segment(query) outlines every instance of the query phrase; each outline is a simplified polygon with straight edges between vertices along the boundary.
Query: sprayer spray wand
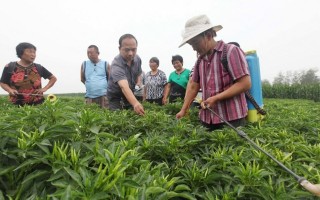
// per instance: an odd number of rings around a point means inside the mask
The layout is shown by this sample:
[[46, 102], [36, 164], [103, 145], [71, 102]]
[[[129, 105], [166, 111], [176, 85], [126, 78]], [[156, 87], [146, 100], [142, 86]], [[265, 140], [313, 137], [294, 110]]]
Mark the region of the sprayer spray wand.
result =
[[303, 187], [308, 191], [313, 194], [319, 197], [320, 197], [320, 184], [313, 184], [309, 182], [306, 178], [299, 176], [292, 171], [266, 151], [259, 146], [247, 136], [247, 134], [241, 130], [240, 130], [236, 128], [231, 124], [223, 118], [213, 110], [210, 107], [206, 106], [206, 110], [207, 108], [211, 113], [215, 115], [226, 124], [231, 128], [241, 137], [247, 140], [252, 145], [257, 149], [261, 151], [265, 154], [275, 162], [286, 171], [296, 178], [299, 184]]

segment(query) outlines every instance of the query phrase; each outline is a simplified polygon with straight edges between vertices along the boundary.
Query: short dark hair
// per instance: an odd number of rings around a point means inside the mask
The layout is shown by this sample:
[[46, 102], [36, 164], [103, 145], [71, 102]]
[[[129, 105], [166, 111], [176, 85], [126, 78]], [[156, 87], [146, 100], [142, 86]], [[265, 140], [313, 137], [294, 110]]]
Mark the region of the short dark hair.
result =
[[122, 43], [123, 40], [127, 38], [133, 38], [136, 42], [137, 46], [138, 44], [137, 39], [131, 34], [126, 34], [122, 35], [119, 39], [119, 47], [121, 47]]
[[91, 45], [87, 48], [89, 49], [90, 48], [94, 48], [97, 52], [99, 55], [99, 48], [95, 45]]
[[179, 55], [176, 55], [172, 56], [172, 60], [171, 61], [173, 65], [173, 62], [178, 60], [179, 61], [183, 64], [183, 57]]
[[159, 59], [156, 57], [152, 57], [149, 62], [153, 62], [157, 63], [158, 67], [159, 65]]
[[25, 49], [32, 49], [36, 50], [36, 48], [33, 44], [25, 42], [21, 43], [19, 43], [16, 47], [16, 53], [18, 57], [18, 58], [22, 58], [21, 57], [23, 54]]

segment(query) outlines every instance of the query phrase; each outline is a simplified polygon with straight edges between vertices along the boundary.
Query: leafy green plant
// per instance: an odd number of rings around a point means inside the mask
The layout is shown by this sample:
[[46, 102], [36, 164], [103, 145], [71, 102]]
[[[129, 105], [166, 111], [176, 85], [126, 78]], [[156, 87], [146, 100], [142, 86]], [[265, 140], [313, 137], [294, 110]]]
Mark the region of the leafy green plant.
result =
[[[129, 110], [111, 112], [94, 105], [84, 105], [82, 98], [60, 97], [54, 104], [47, 102], [38, 106], [17, 107], [10, 104], [5, 97], [0, 97], [1, 112], [0, 119], [0, 199], [174, 199], [315, 199], [313, 195], [301, 188], [294, 178], [263, 153], [253, 147], [227, 127], [221, 130], [209, 132], [199, 124], [197, 110], [192, 108], [187, 117], [180, 120], [175, 119], [175, 114], [181, 107], [181, 102], [161, 106], [145, 103], [146, 115], [142, 117]], [[259, 124], [251, 124], [241, 128], [257, 144], [282, 162], [296, 173], [314, 183], [320, 183], [319, 159], [320, 105], [316, 102], [304, 100], [295, 100], [265, 99], [265, 107], [268, 111], [266, 118]]]

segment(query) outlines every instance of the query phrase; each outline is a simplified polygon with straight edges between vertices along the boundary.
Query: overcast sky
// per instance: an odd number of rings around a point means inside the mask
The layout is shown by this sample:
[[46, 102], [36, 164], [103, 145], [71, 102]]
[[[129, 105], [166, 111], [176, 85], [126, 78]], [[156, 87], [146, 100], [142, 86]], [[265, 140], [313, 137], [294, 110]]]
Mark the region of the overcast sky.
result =
[[[163, 0], [159, 1], [149, 0], [55, 0], [9, 0], [1, 2], [0, 13], [0, 72], [8, 62], [18, 60], [15, 50], [16, 45], [21, 42], [29, 42], [37, 46], [37, 57], [35, 62], [41, 64], [54, 74], [58, 79], [54, 87], [47, 91], [47, 94], [58, 93], [85, 92], [85, 87], [80, 81], [80, 64], [87, 59], [86, 50], [89, 45], [94, 44], [100, 48], [100, 58], [112, 62], [113, 58], [119, 53], [118, 46], [119, 37], [127, 32], [135, 35], [138, 41], [138, 53], [142, 59], [143, 63], [142, 67], [144, 71], [151, 71], [148, 64], [151, 57], [156, 56], [160, 59], [160, 67], [168, 76], [174, 69], [171, 63], [171, 56], [177, 54], [183, 55], [185, 68], [191, 69], [196, 59], [196, 54], [188, 44], [178, 49], [181, 39], [181, 33], [187, 20], [195, 15], [206, 14], [214, 25], [221, 25], [225, 28], [218, 32], [217, 40], [222, 40], [226, 42], [237, 41], [244, 51], [256, 50], [260, 60], [261, 78], [271, 80], [281, 72], [306, 70], [311, 68], [320, 70], [320, 39], [320, 0], [266, 0]], [[0, 94], [7, 94], [4, 90], [0, 88]], [[43, 84], [48, 83], [43, 80]]]

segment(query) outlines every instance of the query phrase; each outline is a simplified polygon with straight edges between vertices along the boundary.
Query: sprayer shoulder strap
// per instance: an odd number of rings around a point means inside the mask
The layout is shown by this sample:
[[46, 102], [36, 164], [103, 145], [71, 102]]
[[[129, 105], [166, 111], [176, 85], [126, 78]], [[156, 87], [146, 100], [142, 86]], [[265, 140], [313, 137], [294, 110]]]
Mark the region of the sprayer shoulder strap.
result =
[[[17, 66], [17, 62], [10, 62], [8, 65], [9, 69], [9, 73], [12, 74], [15, 70]], [[43, 68], [40, 64], [34, 63], [34, 65], [36, 68], [38, 73], [41, 75], [43, 74], [42, 72], [44, 71], [42, 70]]]
[[82, 65], [82, 69], [84, 80], [86, 80], [86, 74], [85, 76], [86, 66], [86, 61], [84, 61]]
[[[106, 77], [108, 81], [109, 76], [108, 75], [108, 65], [107, 61], [104, 61], [105, 69]], [[85, 77], [86, 63], [86, 61], [84, 61], [83, 64], [83, 69], [84, 79]]]
[[[247, 91], [245, 93], [246, 98], [250, 101], [257, 111], [259, 113], [262, 115], [266, 115], [266, 111], [260, 107], [254, 98], [250, 93], [251, 92]], [[228, 63], [227, 56], [227, 44], [224, 44], [223, 49], [221, 62], [223, 66], [224, 70], [225, 70], [229, 73], [230, 77], [231, 75]]]

